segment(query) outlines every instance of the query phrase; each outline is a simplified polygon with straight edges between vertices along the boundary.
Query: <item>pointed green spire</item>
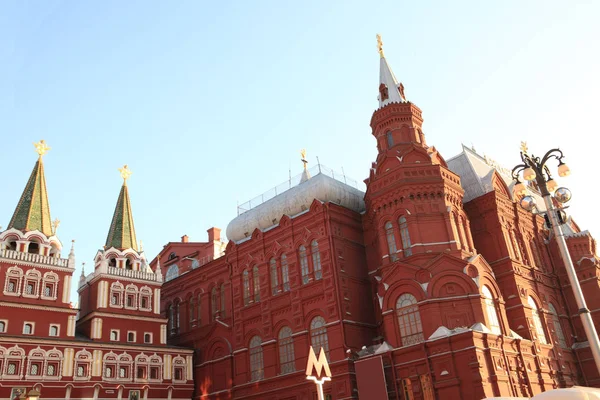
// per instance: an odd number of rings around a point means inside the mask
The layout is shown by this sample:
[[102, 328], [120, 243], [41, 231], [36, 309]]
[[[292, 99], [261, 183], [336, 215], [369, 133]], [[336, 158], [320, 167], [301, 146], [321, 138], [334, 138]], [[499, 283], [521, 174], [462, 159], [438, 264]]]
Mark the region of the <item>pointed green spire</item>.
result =
[[46, 187], [43, 162], [42, 157], [50, 149], [43, 140], [34, 144], [36, 151], [39, 155], [39, 159], [36, 163], [7, 229], [15, 228], [24, 232], [37, 230], [49, 237], [53, 235], [53, 230], [51, 221], [49, 204]]
[[131, 207], [127, 184], [127, 180], [131, 174], [126, 164], [123, 168], [119, 169], [124, 180], [119, 196], [108, 235], [106, 242], [106, 248], [112, 247], [123, 250], [126, 249], [132, 249], [138, 252], [138, 247], [136, 237]]

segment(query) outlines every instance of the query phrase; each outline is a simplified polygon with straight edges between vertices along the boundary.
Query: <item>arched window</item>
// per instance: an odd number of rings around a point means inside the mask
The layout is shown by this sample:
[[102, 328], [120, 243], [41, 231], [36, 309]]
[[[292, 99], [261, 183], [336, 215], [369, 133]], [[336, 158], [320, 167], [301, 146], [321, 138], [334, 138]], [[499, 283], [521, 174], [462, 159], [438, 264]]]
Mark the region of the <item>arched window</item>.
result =
[[167, 319], [168, 317], [169, 330], [171, 334], [174, 334], [175, 332], [175, 323], [174, 312], [174, 308], [172, 304], [170, 304], [168, 305], [168, 309], [167, 313], [168, 313]]
[[137, 309], [138, 307], [138, 289], [136, 285], [130, 284], [126, 286], [125, 295], [125, 308], [130, 309]]
[[401, 236], [404, 255], [408, 256], [412, 255], [412, 250], [410, 236], [407, 221], [405, 217], [401, 216], [398, 221]]
[[321, 316], [317, 316], [311, 321], [310, 330], [311, 341], [311, 345], [316, 354], [320, 354], [320, 349], [323, 348], [326, 354], [328, 361], [329, 359], [329, 349], [328, 338], [325, 320]]
[[248, 305], [250, 302], [250, 282], [249, 271], [244, 269], [243, 274], [243, 295], [244, 305]]
[[198, 294], [197, 299], [197, 325], [200, 326], [201, 324], [201, 313], [202, 315], [201, 308], [201, 294]]
[[282, 254], [280, 259], [281, 265], [282, 277], [283, 291], [286, 292], [290, 290], [289, 275], [289, 267], [287, 262], [287, 258], [285, 254]]
[[301, 270], [302, 280], [303, 284], [305, 284], [309, 282], [309, 268], [307, 254], [306, 249], [302, 244], [299, 248], [299, 255]]
[[251, 375], [251, 381], [256, 381], [264, 378], [263, 353], [261, 343], [261, 338], [258, 336], [254, 336], [251, 340], [249, 346], [250, 367]]
[[394, 145], [394, 141], [393, 137], [392, 132], [388, 131], [386, 134], [386, 136], [388, 148], [390, 148]]
[[51, 325], [50, 327], [49, 336], [58, 336], [59, 332], [59, 330], [57, 326], [55, 325]]
[[559, 345], [564, 348], [568, 348], [565, 337], [559, 317], [555, 307], [552, 303], [549, 303], [549, 309], [554, 327], [556, 335], [558, 339]]
[[420, 315], [416, 299], [412, 294], [404, 293], [397, 299], [396, 308], [402, 343], [403, 346], [411, 345], [416, 343], [420, 343], [424, 340]]
[[195, 326], [196, 316], [196, 301], [195, 297], [191, 297], [189, 301], [189, 310], [188, 314], [189, 318], [189, 327], [192, 328]]
[[258, 266], [254, 266], [253, 271], [253, 281], [254, 301], [259, 303], [260, 299], [260, 282], [259, 271]]
[[397, 253], [397, 249], [395, 236], [393, 226], [392, 224], [389, 220], [385, 225], [385, 229], [389, 255], [392, 262], [397, 261], [398, 258]]
[[295, 371], [295, 364], [294, 347], [291, 328], [286, 326], [281, 329], [278, 336], [279, 342], [279, 351], [280, 369], [280, 373], [283, 374], [290, 373]]
[[494, 299], [490, 290], [487, 286], [482, 286], [482, 292], [484, 299], [488, 321], [488, 325], [491, 331], [499, 336], [501, 333], [501, 329], [498, 316], [497, 311], [495, 304]]
[[322, 278], [322, 273], [321, 258], [318, 243], [316, 240], [313, 240], [311, 244], [311, 251], [312, 255], [313, 267], [314, 276], [315, 280], [321, 280]]
[[226, 304], [225, 300], [226, 298], [225, 285], [223, 282], [220, 287], [220, 310], [221, 318], [225, 318], [226, 316]]
[[2, 321], [0, 321], [0, 333], [5, 333], [6, 331], [6, 322]]
[[168, 269], [165, 276], [165, 281], [169, 281], [179, 276], [179, 269], [177, 265], [176, 264], [172, 264]]
[[175, 326], [176, 332], [179, 333], [180, 327], [180, 305], [179, 301], [177, 301], [174, 308]]
[[23, 330], [23, 334], [29, 335], [33, 334], [33, 325], [30, 323], [25, 323], [24, 326]]
[[279, 284], [277, 266], [276, 259], [272, 258], [269, 263], [271, 283], [272, 295], [276, 295], [280, 289], [279, 288]]
[[218, 310], [219, 310], [218, 303], [217, 288], [218, 287], [214, 286], [211, 291], [211, 302], [212, 320], [216, 319]]
[[534, 299], [530, 295], [528, 298], [528, 303], [531, 308], [532, 314], [532, 318], [538, 341], [543, 344], [549, 344], [543, 326], [540, 313], [537, 305]]

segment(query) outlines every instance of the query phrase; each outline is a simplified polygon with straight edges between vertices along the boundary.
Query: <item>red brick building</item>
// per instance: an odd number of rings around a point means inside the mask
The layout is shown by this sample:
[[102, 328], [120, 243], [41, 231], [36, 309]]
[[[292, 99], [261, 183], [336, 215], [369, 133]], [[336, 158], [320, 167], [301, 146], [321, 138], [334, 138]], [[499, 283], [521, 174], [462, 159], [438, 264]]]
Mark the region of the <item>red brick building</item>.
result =
[[88, 276], [82, 275], [79, 281], [79, 310], [70, 303], [70, 293], [75, 262], [73, 246], [67, 258], [61, 258], [62, 244], [55, 234], [58, 223], [51, 222], [42, 157], [48, 149], [42, 141], [36, 146], [40, 155], [7, 229], [0, 233], [0, 278], [3, 288], [0, 298], [0, 399], [10, 399], [35, 387], [45, 399], [189, 399], [193, 392], [192, 350], [167, 345], [167, 321], [160, 313], [161, 275], [150, 270], [144, 253], [137, 245], [127, 185], [123, 183], [105, 247], [96, 254], [94, 269]]
[[[296, 400], [317, 398], [315, 386], [306, 379], [304, 370], [310, 346], [325, 349], [334, 379], [325, 385], [326, 399], [479, 399], [489, 396], [530, 396], [552, 388], [579, 384], [599, 386], [600, 382], [555, 245], [543, 218], [523, 211], [517, 204], [508, 172], [469, 148], [447, 161], [425, 139], [421, 110], [405, 98], [403, 85], [396, 80], [381, 50], [379, 105], [370, 122], [379, 152], [367, 176], [365, 194], [323, 166], [306, 171], [286, 187], [245, 205], [227, 228], [228, 245], [220, 258], [212, 236], [206, 251], [216, 259], [200, 266], [199, 258], [207, 244], [169, 243], [150, 266], [168, 277], [163, 287], [162, 309], [168, 322], [168, 343], [195, 349], [194, 368], [195, 386], [194, 399], [243, 399]], [[565, 226], [570, 249], [596, 322], [600, 321], [600, 292], [594, 239], [570, 220]], [[197, 267], [181, 267], [185, 258], [195, 258]]]

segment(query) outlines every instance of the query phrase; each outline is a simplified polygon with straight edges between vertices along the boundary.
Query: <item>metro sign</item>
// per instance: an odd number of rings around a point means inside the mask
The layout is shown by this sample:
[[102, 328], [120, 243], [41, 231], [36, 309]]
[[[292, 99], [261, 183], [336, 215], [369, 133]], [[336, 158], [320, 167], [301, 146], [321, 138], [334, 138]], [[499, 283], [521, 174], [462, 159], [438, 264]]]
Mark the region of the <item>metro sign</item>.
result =
[[321, 347], [318, 360], [312, 346], [310, 348], [306, 371], [307, 379], [314, 381], [317, 386], [318, 400], [324, 400], [323, 385], [325, 381], [331, 381], [331, 373], [325, 353], [323, 348]]

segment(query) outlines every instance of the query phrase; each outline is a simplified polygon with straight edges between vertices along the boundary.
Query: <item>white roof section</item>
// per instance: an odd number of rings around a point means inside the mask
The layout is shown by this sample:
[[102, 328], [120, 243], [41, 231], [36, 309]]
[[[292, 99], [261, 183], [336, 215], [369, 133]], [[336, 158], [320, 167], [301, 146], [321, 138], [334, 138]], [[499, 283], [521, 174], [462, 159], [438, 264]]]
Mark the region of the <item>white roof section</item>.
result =
[[381, 94], [378, 96], [379, 104], [379, 109], [391, 103], [401, 103], [405, 101], [405, 99], [401, 93], [399, 89], [399, 85], [400, 85], [393, 72], [389, 66], [385, 57], [380, 57], [380, 85], [383, 84], [387, 87], [388, 91], [388, 98], [382, 101]]
[[258, 228], [263, 231], [267, 230], [277, 225], [284, 214], [293, 217], [309, 210], [312, 203], [315, 199], [324, 203], [332, 202], [359, 213], [365, 211], [364, 192], [326, 174], [322, 166], [320, 172], [312, 176], [303, 173], [303, 180], [297, 185], [273, 197], [242, 213], [232, 220], [226, 228], [227, 239], [239, 242], [251, 236], [253, 231]]
[[[474, 199], [490, 192], [494, 190], [492, 178], [496, 171], [507, 186], [512, 199], [512, 193], [514, 182], [511, 175], [511, 171], [502, 167], [488, 157], [479, 155], [475, 150], [463, 145], [462, 147], [463, 151], [457, 155], [447, 160], [448, 168], [461, 177], [461, 185], [465, 192], [462, 203], [466, 203]], [[530, 194], [535, 198], [538, 210], [545, 211], [545, 205], [542, 197], [538, 194], [530, 190]]]

